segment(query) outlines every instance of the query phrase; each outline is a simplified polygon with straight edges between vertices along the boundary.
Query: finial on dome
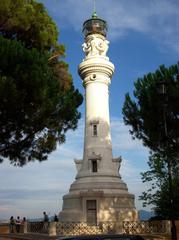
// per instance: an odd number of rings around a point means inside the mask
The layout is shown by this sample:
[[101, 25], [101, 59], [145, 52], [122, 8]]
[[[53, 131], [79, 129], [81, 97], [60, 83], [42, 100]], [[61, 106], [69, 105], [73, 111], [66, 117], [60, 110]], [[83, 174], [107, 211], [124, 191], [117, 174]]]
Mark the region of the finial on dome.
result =
[[107, 31], [107, 22], [104, 20], [98, 17], [97, 13], [96, 12], [96, 0], [94, 0], [94, 6], [93, 13], [91, 19], [86, 20], [83, 25], [83, 32], [85, 37], [86, 37], [91, 34], [99, 34], [104, 36], [105, 37], [106, 37]]
[[94, 19], [98, 18], [98, 16], [95, 10], [92, 15], [92, 19]]
[[96, 11], [96, 0], [94, 0], [94, 4], [92, 17], [93, 19], [98, 18]]

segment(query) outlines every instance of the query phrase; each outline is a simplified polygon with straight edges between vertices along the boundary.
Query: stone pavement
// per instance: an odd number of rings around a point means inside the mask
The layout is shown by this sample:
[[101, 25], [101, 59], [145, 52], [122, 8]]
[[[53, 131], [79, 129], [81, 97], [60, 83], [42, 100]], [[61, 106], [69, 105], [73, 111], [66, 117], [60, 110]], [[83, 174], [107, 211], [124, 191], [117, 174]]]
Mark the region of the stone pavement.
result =
[[10, 233], [12, 234], [0, 234], [0, 240], [19, 240], [17, 239], [22, 240], [56, 240], [57, 238], [57, 236], [48, 236], [44, 234], [14, 234]]
[[[0, 240], [56, 240], [57, 238], [57, 236], [50, 236], [43, 234], [0, 234]], [[140, 235], [146, 240], [171, 240], [170, 236], [168, 235], [152, 234], [154, 235]], [[178, 238], [179, 240], [179, 235]]]

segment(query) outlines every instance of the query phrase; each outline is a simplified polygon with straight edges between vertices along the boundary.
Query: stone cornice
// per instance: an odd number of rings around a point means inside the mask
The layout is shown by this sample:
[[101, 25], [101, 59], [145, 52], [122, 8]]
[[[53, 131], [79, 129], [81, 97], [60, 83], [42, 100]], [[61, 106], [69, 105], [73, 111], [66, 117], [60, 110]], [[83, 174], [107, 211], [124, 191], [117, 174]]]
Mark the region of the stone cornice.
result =
[[108, 85], [110, 84], [112, 75], [113, 75], [114, 71], [114, 66], [111, 62], [107, 61], [102, 61], [94, 62], [86, 60], [79, 65], [79, 67], [78, 71], [80, 76], [83, 80], [83, 82], [84, 86], [89, 83], [98, 82], [104, 83]]
[[83, 61], [79, 66], [79, 67], [78, 71], [80, 76], [84, 81], [84, 78], [92, 74], [98, 73], [103, 74], [111, 78], [114, 72], [114, 66], [111, 62], [107, 61], [95, 62], [87, 61]]

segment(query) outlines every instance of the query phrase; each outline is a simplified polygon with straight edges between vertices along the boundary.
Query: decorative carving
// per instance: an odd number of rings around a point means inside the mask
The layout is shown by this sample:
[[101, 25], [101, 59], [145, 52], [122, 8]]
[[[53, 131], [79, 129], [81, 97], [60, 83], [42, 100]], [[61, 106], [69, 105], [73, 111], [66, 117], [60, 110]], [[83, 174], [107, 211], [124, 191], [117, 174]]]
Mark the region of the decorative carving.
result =
[[[97, 124], [99, 124], [99, 120], [98, 119], [94, 119], [90, 121], [90, 125]], [[94, 155], [94, 152], [93, 153]]]
[[81, 159], [74, 159], [74, 161], [76, 166], [77, 174], [81, 169], [82, 165], [82, 161], [84, 160]]
[[95, 152], [91, 152], [93, 153], [88, 156], [88, 160], [101, 160], [102, 156], [101, 158], [101, 154], [96, 154]]
[[107, 50], [108, 52], [109, 45], [109, 41], [108, 41], [105, 39], [103, 39], [94, 35], [93, 35], [89, 37], [88, 37], [86, 42], [82, 45], [83, 49], [83, 50], [85, 53], [87, 57], [95, 56], [97, 55], [106, 56]]
[[116, 165], [118, 173], [119, 171], [121, 166], [122, 158], [121, 156], [117, 158], [113, 158], [112, 160]]

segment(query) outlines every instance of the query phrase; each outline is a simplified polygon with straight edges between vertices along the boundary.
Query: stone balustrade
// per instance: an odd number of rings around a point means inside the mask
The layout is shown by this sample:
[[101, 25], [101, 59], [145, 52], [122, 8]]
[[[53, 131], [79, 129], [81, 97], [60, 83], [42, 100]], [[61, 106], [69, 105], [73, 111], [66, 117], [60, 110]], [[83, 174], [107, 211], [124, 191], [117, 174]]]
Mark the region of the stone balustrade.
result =
[[[102, 222], [96, 225], [90, 225], [84, 222], [75, 223], [71, 222], [67, 223], [59, 222], [48, 222], [50, 223], [42, 222], [26, 222], [21, 228], [21, 233], [28, 234], [40, 234], [50, 236], [55, 236], [62, 235], [60, 236], [75, 235], [79, 235], [86, 234], [84, 235], [93, 234], [107, 234], [111, 233], [136, 234], [140, 235], [141, 234], [146, 234], [150, 235], [155, 234], [170, 234], [170, 221], [130, 221], [128, 222], [126, 221], [121, 223], [111, 222]], [[9, 233], [9, 223], [5, 223], [0, 225], [0, 234], [5, 234]], [[179, 221], [176, 221], [177, 231], [179, 231]]]
[[154, 234], [163, 233], [165, 234], [170, 233], [170, 221], [134, 221], [128, 222], [130, 221], [124, 221], [123, 224], [123, 233], [130, 234]]
[[75, 223], [71, 222], [66, 223], [60, 222], [51, 222], [47, 223], [41, 222], [29, 222], [27, 225], [27, 232], [30, 233], [36, 233], [47, 234], [51, 236], [60, 235], [66, 236], [69, 235], [79, 235], [86, 234], [84, 235], [99, 234], [119, 233], [134, 234], [169, 234], [170, 232], [170, 221], [132, 221], [128, 222], [126, 221], [121, 224], [119, 224], [115, 222], [102, 222], [96, 225], [91, 225], [84, 222]]

